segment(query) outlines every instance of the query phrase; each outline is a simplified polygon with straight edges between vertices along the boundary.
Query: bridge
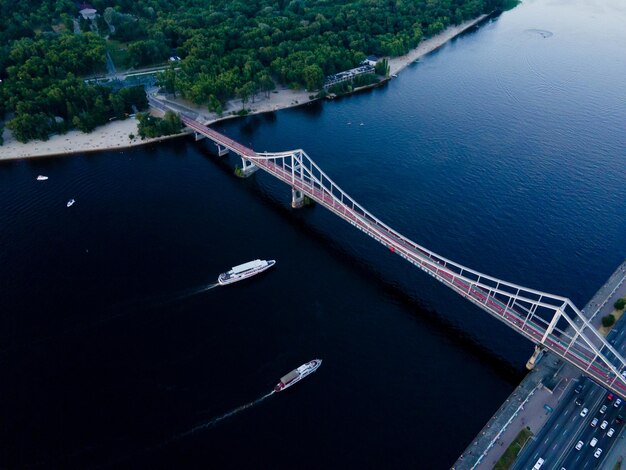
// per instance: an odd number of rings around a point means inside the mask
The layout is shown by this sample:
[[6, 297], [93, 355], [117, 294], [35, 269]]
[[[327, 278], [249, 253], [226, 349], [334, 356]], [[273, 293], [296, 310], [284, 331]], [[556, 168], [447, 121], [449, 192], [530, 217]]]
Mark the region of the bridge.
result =
[[[546, 349], [567, 361], [608, 389], [626, 399], [626, 361], [590, 323], [588, 318], [567, 298], [517, 285], [482, 273], [448, 259], [408, 239], [378, 219], [355, 201], [322, 171], [320, 167], [301, 149], [283, 152], [257, 152], [182, 114], [184, 125], [215, 143], [221, 152], [226, 148], [242, 159], [242, 174], [247, 176], [260, 168], [292, 188], [292, 207], [301, 207], [305, 196], [316, 202], [374, 239], [396, 254], [411, 263], [528, 339], [539, 348]], [[150, 104], [163, 110], [168, 106], [150, 96]]]

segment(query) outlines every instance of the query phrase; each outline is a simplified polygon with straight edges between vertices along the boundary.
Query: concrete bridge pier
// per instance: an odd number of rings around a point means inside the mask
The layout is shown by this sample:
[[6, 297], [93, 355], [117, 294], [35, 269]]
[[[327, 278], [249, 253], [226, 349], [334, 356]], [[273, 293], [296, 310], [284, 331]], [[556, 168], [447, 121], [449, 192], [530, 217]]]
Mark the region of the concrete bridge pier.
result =
[[529, 360], [527, 361], [526, 366], [527, 369], [530, 370], [534, 369], [536, 363], [540, 360], [543, 355], [543, 349], [539, 346], [536, 345], [535, 348], [534, 352]]
[[206, 136], [198, 132], [194, 131], [195, 142], [203, 139], [207, 137]]
[[303, 207], [304, 205], [304, 197], [305, 197], [303, 192], [295, 189], [296, 188], [292, 188], [292, 200], [291, 205], [294, 209]]
[[227, 155], [229, 152], [228, 148], [224, 147], [217, 143], [215, 143], [217, 150], [218, 156], [222, 157], [223, 156]]
[[253, 163], [243, 158], [242, 159], [241, 177], [248, 177], [250, 176], [258, 170], [258, 167]]

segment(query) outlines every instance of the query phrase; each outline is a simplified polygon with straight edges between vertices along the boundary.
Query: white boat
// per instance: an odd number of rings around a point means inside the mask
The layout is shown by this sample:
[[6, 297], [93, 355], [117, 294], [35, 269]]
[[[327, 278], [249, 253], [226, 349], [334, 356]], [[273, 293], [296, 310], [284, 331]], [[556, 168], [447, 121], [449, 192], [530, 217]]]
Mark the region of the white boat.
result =
[[43, 175], [38, 175], [36, 179], [39, 181], [48, 180], [48, 177]]
[[323, 361], [319, 359], [315, 359], [311, 361], [300, 366], [281, 378], [279, 382], [274, 389], [275, 392], [279, 392], [293, 385], [314, 372], [318, 369], [322, 362]]
[[75, 202], [75, 200], [74, 199], [70, 199], [67, 203], [67, 207], [68, 207], [72, 206]]
[[218, 282], [221, 285], [227, 285], [242, 280], [260, 273], [270, 268], [276, 263], [275, 260], [262, 260], [258, 259], [233, 267], [228, 271], [219, 275]]

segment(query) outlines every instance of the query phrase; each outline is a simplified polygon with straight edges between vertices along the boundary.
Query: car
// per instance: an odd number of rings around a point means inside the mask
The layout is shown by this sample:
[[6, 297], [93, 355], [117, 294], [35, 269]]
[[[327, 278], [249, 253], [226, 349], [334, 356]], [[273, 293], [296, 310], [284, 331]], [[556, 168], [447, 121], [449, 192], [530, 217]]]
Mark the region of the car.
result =
[[592, 426], [590, 427], [596, 427], [598, 422], [598, 418], [593, 418], [593, 419], [590, 425]]
[[603, 414], [605, 413], [607, 409], [607, 405], [603, 405], [600, 410], [600, 413]]
[[618, 397], [614, 403], [614, 407], [619, 407], [623, 401], [619, 398]]
[[612, 437], [615, 431], [614, 428], [610, 428], [607, 433], [607, 437]]
[[603, 421], [600, 426], [601, 429], [606, 429], [606, 428], [608, 425], [608, 421], [604, 420]]
[[582, 391], [583, 387], [583, 384], [579, 384], [575, 387], [574, 392], [574, 393], [578, 394]]
[[606, 398], [610, 401], [613, 400], [614, 396], [612, 393], [609, 393]]
[[619, 424], [623, 422], [624, 418], [622, 415], [618, 415], [615, 420], [616, 423]]
[[583, 402], [581, 398], [576, 398], [575, 403], [575, 404], [579, 406], [582, 405]]
[[544, 463], [544, 459], [543, 458], [539, 458], [535, 465], [534, 464], [533, 470], [539, 470], [543, 464]]
[[584, 445], [583, 441], [578, 441], [578, 442], [575, 447], [576, 450], [580, 450], [583, 446]]
[[595, 451], [594, 456], [595, 458], [599, 458], [602, 453], [602, 449], [600, 448], [599, 448]]
[[590, 446], [594, 448], [598, 441], [598, 439], [594, 437], [590, 442]]
[[581, 412], [580, 411], [580, 416], [583, 417], [585, 417], [586, 416], [588, 412], [588, 408], [583, 408]]

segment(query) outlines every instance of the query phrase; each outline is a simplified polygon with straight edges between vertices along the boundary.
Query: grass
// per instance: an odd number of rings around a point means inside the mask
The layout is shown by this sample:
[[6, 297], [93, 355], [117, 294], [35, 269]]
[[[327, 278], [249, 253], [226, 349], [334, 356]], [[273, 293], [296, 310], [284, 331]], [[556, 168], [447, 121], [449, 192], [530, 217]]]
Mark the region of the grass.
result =
[[519, 453], [528, 440], [532, 437], [533, 434], [528, 427], [524, 427], [518, 434], [495, 465], [493, 470], [508, 470], [516, 459]]

